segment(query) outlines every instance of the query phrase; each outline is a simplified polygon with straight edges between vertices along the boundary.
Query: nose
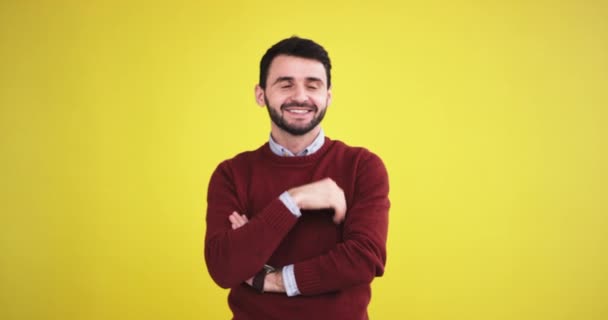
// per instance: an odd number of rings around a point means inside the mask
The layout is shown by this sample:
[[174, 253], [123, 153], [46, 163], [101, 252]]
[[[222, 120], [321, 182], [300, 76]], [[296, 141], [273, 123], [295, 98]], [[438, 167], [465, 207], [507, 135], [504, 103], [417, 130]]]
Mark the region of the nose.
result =
[[308, 101], [308, 97], [306, 93], [306, 89], [302, 86], [300, 85], [295, 86], [291, 99], [295, 102], [304, 103]]

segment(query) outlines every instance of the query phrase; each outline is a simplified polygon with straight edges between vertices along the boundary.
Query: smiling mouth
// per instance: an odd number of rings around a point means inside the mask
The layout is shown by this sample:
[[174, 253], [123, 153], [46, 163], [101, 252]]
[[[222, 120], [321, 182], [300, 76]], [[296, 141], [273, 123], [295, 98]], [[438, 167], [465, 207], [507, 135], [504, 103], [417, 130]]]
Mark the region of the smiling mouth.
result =
[[309, 104], [299, 104], [294, 103], [290, 104], [287, 104], [280, 107], [283, 112], [287, 112], [294, 115], [304, 115], [315, 112], [317, 111], [317, 107], [313, 105]]
[[294, 114], [300, 114], [298, 115], [306, 114], [313, 111], [314, 110], [308, 109], [301, 109], [287, 108], [283, 110], [285, 111]]

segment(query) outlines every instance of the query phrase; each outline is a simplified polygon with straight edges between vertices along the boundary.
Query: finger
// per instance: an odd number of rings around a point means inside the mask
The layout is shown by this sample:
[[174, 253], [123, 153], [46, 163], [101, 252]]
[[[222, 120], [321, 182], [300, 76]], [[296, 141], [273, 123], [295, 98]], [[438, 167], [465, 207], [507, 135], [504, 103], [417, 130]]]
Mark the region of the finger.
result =
[[234, 224], [239, 222], [237, 221], [239, 221], [237, 217], [238, 217], [238, 215], [232, 214], [228, 217], [228, 218], [230, 222]]
[[233, 230], [238, 228], [242, 226], [243, 225], [242, 220], [238, 214], [239, 213], [234, 212], [228, 217], [231, 224], [231, 226]]
[[333, 222], [336, 224], [340, 224], [344, 219], [345, 217], [346, 216], [336, 211], [333, 218]]
[[346, 212], [347, 210], [346, 205], [346, 201], [345, 196], [343, 190], [336, 185], [337, 191], [335, 195], [334, 210], [335, 214], [334, 215], [334, 223], [338, 224], [345, 220]]
[[234, 224], [236, 221], [235, 219], [237, 219], [232, 215], [231, 214], [228, 218], [230, 223]]
[[245, 225], [243, 224], [247, 223], [247, 221], [244, 217], [243, 219], [244, 216], [238, 215], [239, 214], [235, 215], [235, 220], [239, 225], [240, 226]]
[[336, 208], [334, 208], [334, 215], [333, 220], [335, 224], [339, 224], [345, 220], [346, 212], [347, 209], [345, 204], [342, 205]]
[[232, 225], [232, 228], [235, 229], [239, 228], [243, 226], [247, 223], [248, 223], [248, 217], [247, 219], [246, 215], [239, 215], [239, 214], [235, 212], [229, 216], [229, 219]]
[[240, 224], [237, 222], [233, 220], [235, 219], [231, 216], [232, 217], [229, 217], [231, 224], [232, 229], [234, 230], [240, 227]]

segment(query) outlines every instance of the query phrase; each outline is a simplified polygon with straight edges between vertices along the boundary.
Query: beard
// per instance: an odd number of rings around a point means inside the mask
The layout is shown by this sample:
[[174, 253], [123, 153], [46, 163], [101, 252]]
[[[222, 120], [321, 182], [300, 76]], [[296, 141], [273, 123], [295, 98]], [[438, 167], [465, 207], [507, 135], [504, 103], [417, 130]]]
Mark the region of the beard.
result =
[[[315, 104], [291, 102], [282, 104], [280, 108], [280, 112], [270, 106], [268, 99], [264, 96], [265, 101], [269, 115], [273, 123], [281, 129], [295, 136], [302, 136], [309, 132], [321, 123], [325, 115], [327, 108], [325, 108], [319, 112], [319, 108]], [[288, 123], [283, 116], [284, 109], [289, 107], [304, 107], [311, 108], [316, 114], [311, 121], [303, 125], [297, 125]]]

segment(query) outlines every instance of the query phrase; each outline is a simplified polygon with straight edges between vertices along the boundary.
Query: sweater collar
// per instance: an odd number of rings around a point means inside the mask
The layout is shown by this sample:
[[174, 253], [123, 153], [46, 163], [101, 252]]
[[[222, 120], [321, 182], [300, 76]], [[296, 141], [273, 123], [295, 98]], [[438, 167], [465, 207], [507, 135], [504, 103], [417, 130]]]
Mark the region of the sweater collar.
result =
[[326, 154], [329, 149], [331, 149], [335, 141], [332, 140], [325, 135], [320, 148], [314, 152], [314, 153], [302, 156], [285, 156], [279, 155], [273, 152], [270, 147], [270, 143], [266, 143], [261, 147], [262, 155], [266, 160], [279, 165], [295, 166], [298, 167], [302, 166], [306, 166], [314, 164]]
[[286, 157], [303, 156], [311, 155], [319, 150], [323, 145], [325, 141], [325, 134], [322, 128], [319, 133], [312, 143], [299, 153], [298, 154], [294, 154], [286, 148], [278, 143], [273, 139], [272, 135], [270, 135], [268, 144], [272, 152], [277, 155]]

